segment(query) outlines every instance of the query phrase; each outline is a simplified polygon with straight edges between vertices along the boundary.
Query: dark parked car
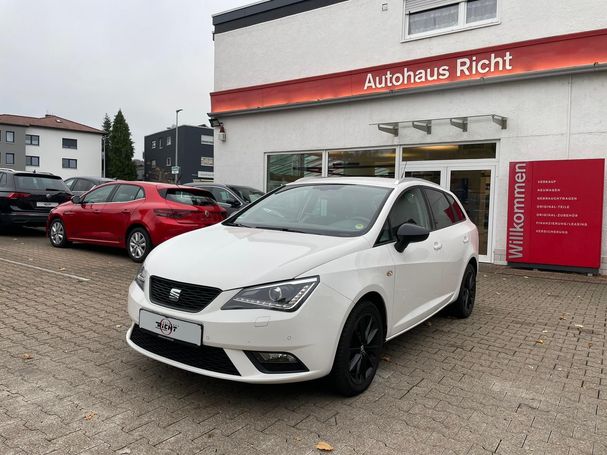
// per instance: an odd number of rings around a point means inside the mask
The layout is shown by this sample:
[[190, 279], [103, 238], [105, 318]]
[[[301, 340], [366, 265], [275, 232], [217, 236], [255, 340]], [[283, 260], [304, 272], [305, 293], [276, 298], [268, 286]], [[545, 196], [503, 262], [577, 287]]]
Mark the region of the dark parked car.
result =
[[37, 173], [16, 171], [2, 168], [0, 172], [0, 228], [20, 226], [45, 226], [49, 212], [55, 207], [71, 198], [71, 193], [60, 177], [47, 173]]
[[177, 235], [214, 224], [225, 219], [226, 211], [217, 204], [209, 192], [199, 189], [167, 184], [144, 182], [114, 181], [95, 188], [81, 196], [74, 196], [72, 200], [52, 210], [48, 217], [48, 234], [51, 244], [56, 247], [65, 247], [72, 241], [125, 248], [131, 258], [136, 262], [142, 262], [153, 247]]
[[113, 181], [114, 179], [107, 178], [101, 177], [73, 177], [65, 180], [66, 185], [74, 195], [81, 195], [95, 187], [99, 185]]
[[226, 209], [228, 216], [258, 199], [264, 195], [264, 192], [247, 186], [220, 184], [215, 183], [193, 182], [185, 185], [207, 190], [212, 193], [219, 205]]

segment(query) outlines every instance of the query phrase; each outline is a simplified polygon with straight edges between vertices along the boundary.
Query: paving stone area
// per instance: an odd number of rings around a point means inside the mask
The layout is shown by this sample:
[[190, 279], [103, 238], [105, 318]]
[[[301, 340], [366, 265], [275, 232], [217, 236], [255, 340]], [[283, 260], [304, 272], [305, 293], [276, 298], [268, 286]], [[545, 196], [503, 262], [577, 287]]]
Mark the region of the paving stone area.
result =
[[[607, 279], [553, 273], [517, 272], [493, 266], [481, 269], [476, 310], [468, 321], [439, 316], [387, 344], [382, 365], [370, 390], [351, 400], [333, 395], [323, 381], [277, 386], [254, 386], [205, 378], [160, 364], [130, 350], [123, 339], [129, 322], [125, 302], [126, 290], [138, 267], [121, 252], [81, 246], [63, 250], [53, 249], [39, 232], [27, 231], [0, 237], [0, 454], [176, 454], [296, 454], [319, 453], [315, 446], [320, 440], [329, 443], [337, 454], [607, 454], [607, 373], [606, 369]], [[64, 274], [89, 279], [83, 281]]]

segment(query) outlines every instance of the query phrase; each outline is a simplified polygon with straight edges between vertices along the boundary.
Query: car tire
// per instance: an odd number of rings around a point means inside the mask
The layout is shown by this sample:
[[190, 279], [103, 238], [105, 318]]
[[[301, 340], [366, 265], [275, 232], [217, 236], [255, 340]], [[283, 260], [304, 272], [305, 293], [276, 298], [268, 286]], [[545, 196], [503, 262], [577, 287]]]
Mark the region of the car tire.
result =
[[476, 292], [476, 269], [472, 263], [469, 263], [464, 272], [458, 297], [451, 305], [451, 314], [458, 318], [468, 318], [471, 314], [474, 308]]
[[58, 248], [63, 248], [69, 245], [69, 242], [67, 238], [65, 226], [63, 222], [58, 218], [56, 218], [51, 221], [48, 231], [49, 240], [52, 246]]
[[345, 396], [355, 396], [366, 390], [371, 383], [376, 373], [379, 363], [385, 337], [385, 330], [382, 317], [376, 305], [369, 301], [361, 301], [351, 312], [344, 326], [338, 345], [332, 370], [330, 375], [333, 385], [337, 392]]
[[137, 227], [129, 231], [126, 241], [126, 247], [129, 257], [135, 262], [140, 263], [144, 261], [152, 248], [152, 243], [148, 233], [143, 227]]

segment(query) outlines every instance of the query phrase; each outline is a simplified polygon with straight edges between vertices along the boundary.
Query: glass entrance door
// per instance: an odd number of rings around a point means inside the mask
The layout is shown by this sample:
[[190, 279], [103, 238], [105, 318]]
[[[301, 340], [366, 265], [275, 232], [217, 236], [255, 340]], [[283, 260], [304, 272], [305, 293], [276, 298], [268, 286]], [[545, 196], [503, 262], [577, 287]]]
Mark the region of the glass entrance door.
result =
[[430, 166], [426, 163], [417, 166], [408, 165], [405, 176], [425, 179], [452, 191], [459, 199], [472, 222], [476, 224], [479, 234], [479, 252], [480, 260], [484, 262], [492, 262], [490, 247], [492, 243], [492, 225], [493, 219], [492, 215], [495, 166]]

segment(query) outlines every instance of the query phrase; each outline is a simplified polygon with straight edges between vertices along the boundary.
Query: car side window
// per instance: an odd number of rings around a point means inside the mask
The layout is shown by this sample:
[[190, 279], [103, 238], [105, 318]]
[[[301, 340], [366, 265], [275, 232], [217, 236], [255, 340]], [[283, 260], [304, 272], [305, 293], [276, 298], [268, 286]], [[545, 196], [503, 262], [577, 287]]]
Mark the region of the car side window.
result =
[[94, 187], [94, 183], [90, 181], [83, 179], [77, 179], [73, 186], [72, 190], [75, 191], [80, 191], [84, 192], [89, 190]]
[[445, 193], [439, 190], [426, 188], [424, 189], [433, 218], [433, 230], [439, 230], [452, 225], [457, 222], [452, 206], [450, 205]]
[[232, 194], [226, 190], [224, 189], [214, 187], [210, 189], [212, 190], [211, 191], [214, 196], [216, 200], [216, 201], [224, 203], [229, 203], [236, 200]]
[[68, 189], [73, 190], [73, 185], [75, 184], [76, 180], [75, 178], [70, 178], [65, 181], [65, 183], [68, 188]]
[[127, 202], [135, 200], [142, 196], [142, 190], [140, 186], [123, 184], [118, 187], [112, 198], [112, 202]]
[[448, 200], [452, 210], [452, 212], [454, 216], [456, 221], [454, 222], [459, 222], [463, 221], [467, 218], [466, 217], [460, 205], [455, 199], [454, 197], [449, 194], [445, 194]]
[[7, 185], [7, 178], [5, 173], [0, 173], [0, 187], [8, 186]]
[[378, 239], [378, 243], [390, 242], [395, 240], [398, 229], [402, 224], [407, 223], [414, 224], [429, 229], [431, 228], [430, 221], [423, 195], [419, 188], [414, 188], [404, 192], [396, 201], [393, 205]]
[[99, 203], [106, 202], [114, 189], [117, 185], [108, 185], [92, 190], [91, 192], [87, 193], [82, 202], [85, 204], [90, 203]]

